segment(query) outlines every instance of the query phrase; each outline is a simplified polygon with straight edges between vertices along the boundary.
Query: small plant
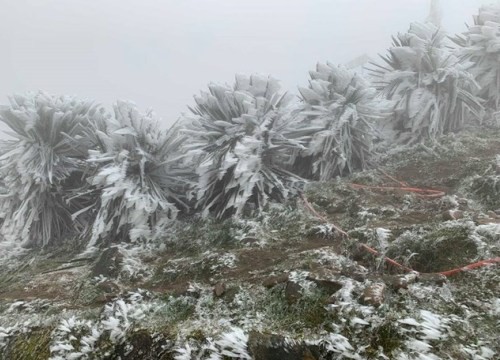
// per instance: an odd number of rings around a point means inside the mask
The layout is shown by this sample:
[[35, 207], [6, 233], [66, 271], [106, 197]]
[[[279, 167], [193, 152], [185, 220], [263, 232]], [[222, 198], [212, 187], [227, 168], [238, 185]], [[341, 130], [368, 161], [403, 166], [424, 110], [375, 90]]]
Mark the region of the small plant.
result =
[[162, 321], [166, 322], [171, 325], [184, 321], [188, 319], [195, 314], [195, 304], [192, 298], [186, 296], [174, 297], [169, 295], [164, 298], [162, 303], [155, 312], [155, 316], [160, 317]]
[[429, 23], [412, 23], [408, 32], [393, 37], [393, 47], [389, 50], [389, 54], [381, 57], [384, 63], [380, 64], [373, 63], [372, 73], [376, 86], [386, 98], [396, 102], [393, 119], [395, 129], [398, 133], [398, 141], [412, 143], [428, 139], [433, 139], [443, 134], [458, 131], [471, 119], [481, 119], [483, 109], [479, 98], [473, 94], [479, 88], [473, 76], [467, 69], [468, 65], [464, 64], [443, 45], [444, 34], [440, 29]]
[[209, 91], [195, 97], [196, 107], [191, 109], [193, 116], [184, 118], [186, 129], [184, 133], [192, 140], [183, 148], [189, 158], [197, 159], [199, 163], [197, 170], [199, 177], [197, 188], [198, 207], [205, 216], [212, 214], [219, 218], [226, 218], [232, 215], [240, 215], [244, 209], [252, 206], [260, 210], [269, 200], [282, 201], [295, 192], [296, 186], [302, 180], [287, 169], [293, 150], [301, 147], [300, 141], [292, 139], [287, 132], [289, 128], [283, 113], [290, 97], [280, 91], [278, 81], [270, 77], [254, 76], [237, 76], [235, 86], [209, 84]]
[[351, 173], [355, 170], [365, 168], [372, 151], [372, 140], [375, 134], [373, 126], [375, 120], [383, 117], [388, 111], [388, 103], [375, 98], [376, 91], [360, 76], [354, 72], [343, 67], [319, 63], [314, 71], [310, 72], [311, 79], [307, 88], [299, 88], [302, 98], [302, 104], [297, 114], [300, 118], [298, 127], [301, 133], [309, 138], [307, 148], [300, 152], [295, 164], [298, 173], [307, 178], [323, 181], [329, 180], [338, 175], [343, 175]]

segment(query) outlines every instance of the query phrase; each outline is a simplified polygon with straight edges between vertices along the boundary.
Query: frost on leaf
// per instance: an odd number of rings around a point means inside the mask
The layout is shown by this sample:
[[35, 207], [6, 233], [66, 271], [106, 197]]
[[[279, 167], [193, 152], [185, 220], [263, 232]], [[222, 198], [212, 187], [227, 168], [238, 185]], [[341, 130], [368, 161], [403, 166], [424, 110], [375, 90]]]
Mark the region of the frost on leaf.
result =
[[236, 77], [235, 86], [209, 84], [209, 92], [202, 92], [200, 96], [195, 96], [196, 107], [191, 109], [192, 115], [184, 118], [185, 127], [183, 131], [191, 141], [183, 146], [183, 150], [187, 157], [196, 161], [199, 178], [197, 186], [198, 207], [205, 216], [211, 213], [220, 218], [241, 214], [245, 208], [261, 209], [269, 200], [282, 201], [290, 194], [296, 192], [296, 186], [301, 184], [301, 179], [289, 171], [288, 166], [291, 162], [291, 156], [294, 149], [301, 148], [301, 142], [293, 138], [285, 111], [289, 98], [286, 94], [281, 92], [278, 81], [272, 78], [253, 75], [249, 77], [240, 75]]
[[88, 164], [96, 169], [89, 180], [90, 191], [97, 192], [98, 200], [95, 204], [96, 215], [91, 231], [91, 238], [89, 246], [93, 246], [100, 240], [112, 238], [136, 240], [150, 237], [153, 228], [160, 219], [174, 219], [184, 202], [178, 194], [185, 184], [184, 179], [185, 171], [180, 169], [173, 155], [180, 139], [176, 134], [167, 134], [159, 129], [152, 113], [141, 114], [133, 104], [119, 101], [115, 106], [115, 118], [109, 118], [106, 122], [94, 122], [92, 132], [97, 149], [89, 152]]
[[389, 110], [388, 103], [375, 98], [377, 92], [363, 78], [354, 72], [340, 66], [319, 63], [314, 71], [310, 72], [311, 79], [308, 87], [298, 87], [303, 101], [296, 113], [298, 121], [297, 132], [307, 140], [307, 148], [299, 153], [295, 163], [295, 169], [301, 175], [307, 178], [324, 181], [339, 175], [349, 174], [355, 170], [365, 168], [372, 149], [372, 140], [375, 134], [374, 129], [374, 120], [386, 116]]
[[0, 218], [4, 219], [1, 225], [1, 231], [7, 241], [21, 241], [27, 246], [43, 246], [59, 241], [63, 236], [80, 231], [85, 225], [85, 221], [73, 221], [71, 214], [79, 211], [88, 205], [85, 198], [74, 199], [71, 194], [82, 186], [86, 168], [84, 164], [88, 149], [85, 143], [78, 144], [73, 140], [84, 135], [86, 125], [89, 121], [103, 118], [103, 109], [89, 101], [85, 101], [66, 96], [57, 97], [40, 92], [23, 96], [18, 95], [10, 98], [10, 105], [0, 108], [0, 120], [8, 126], [13, 140], [1, 140], [0, 172], [2, 195], [0, 199]]
[[393, 38], [393, 46], [387, 55], [381, 55], [381, 63], [372, 63], [371, 73], [377, 88], [385, 98], [395, 101], [394, 115], [392, 120], [394, 128], [399, 133], [398, 142], [416, 142], [459, 130], [469, 121], [481, 118], [483, 109], [480, 99], [474, 94], [478, 87], [473, 76], [468, 70], [468, 64], [464, 63], [445, 46], [444, 40], [445, 34], [431, 23], [413, 23], [407, 33], [399, 34]]

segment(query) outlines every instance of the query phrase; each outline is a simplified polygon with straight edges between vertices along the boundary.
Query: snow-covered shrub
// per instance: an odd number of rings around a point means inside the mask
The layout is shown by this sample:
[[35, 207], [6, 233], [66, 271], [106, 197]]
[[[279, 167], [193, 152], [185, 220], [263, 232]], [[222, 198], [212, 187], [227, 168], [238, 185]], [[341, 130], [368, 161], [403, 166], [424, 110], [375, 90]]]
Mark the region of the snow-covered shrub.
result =
[[162, 131], [151, 112], [142, 115], [132, 103], [118, 101], [114, 107], [115, 117], [92, 123], [91, 133], [95, 135], [95, 150], [90, 150], [87, 162], [95, 168], [94, 173], [89, 179], [90, 192], [97, 193], [98, 199], [92, 208], [96, 210], [89, 247], [101, 240], [136, 240], [149, 237], [154, 226], [160, 221], [175, 218], [183, 201], [180, 190], [183, 186], [184, 170], [180, 169], [174, 156], [180, 138], [173, 134]]
[[76, 147], [72, 139], [83, 137], [84, 129], [89, 120], [102, 118], [104, 109], [89, 102], [66, 96], [57, 97], [41, 92], [23, 96], [14, 96], [10, 98], [10, 106], [0, 107], [0, 120], [9, 126], [12, 139], [2, 140], [0, 162], [0, 173], [4, 183], [0, 203], [0, 218], [5, 219], [1, 225], [1, 230], [7, 241], [21, 241], [28, 246], [43, 246], [55, 243], [76, 229], [81, 229], [86, 225], [84, 221], [73, 221], [71, 215], [86, 206], [85, 199], [70, 199], [73, 190], [81, 187], [85, 176], [87, 149], [83, 147]]
[[97, 353], [97, 345], [102, 332], [95, 324], [88, 320], [77, 319], [74, 315], [66, 319], [63, 318], [53, 332], [52, 337], [52, 343], [50, 346], [50, 360], [77, 359], [89, 359], [88, 355]]
[[248, 336], [243, 329], [237, 327], [233, 327], [223, 332], [215, 339], [209, 338], [203, 343], [192, 341], [191, 342], [187, 341], [178, 345], [175, 351], [174, 360], [180, 360], [201, 359], [212, 360], [235, 359], [248, 360], [252, 359], [248, 351]]
[[423, 24], [413, 23], [407, 33], [399, 34], [393, 38], [393, 45], [387, 56], [381, 56], [383, 63], [379, 64], [373, 64], [372, 74], [377, 87], [386, 98], [396, 102], [394, 113], [394, 126], [399, 135], [399, 142], [416, 142], [429, 138], [433, 139], [440, 135], [459, 130], [471, 119], [480, 119], [482, 112], [482, 106], [480, 100], [474, 93], [478, 87], [471, 73], [467, 71], [470, 64], [465, 63], [448, 50], [444, 42], [444, 33], [430, 23]]
[[200, 96], [195, 96], [196, 106], [191, 110], [193, 114], [185, 118], [185, 133], [191, 140], [183, 147], [190, 158], [199, 159], [197, 192], [198, 206], [205, 216], [211, 213], [220, 218], [241, 214], [247, 204], [251, 204], [259, 210], [270, 200], [283, 201], [289, 194], [294, 192], [294, 185], [301, 180], [287, 169], [293, 150], [301, 146], [300, 142], [288, 136], [289, 126], [284, 111], [289, 99], [287, 95], [281, 92], [279, 82], [273, 78], [254, 75], [248, 76], [236, 76], [235, 86], [209, 84], [209, 92], [202, 92]]
[[468, 27], [467, 31], [462, 34], [458, 35], [452, 39], [459, 46], [458, 55], [465, 61], [469, 61], [473, 63], [469, 70], [474, 76], [480, 87], [478, 94], [486, 101], [486, 105], [490, 107], [494, 111], [499, 110], [500, 98], [500, 5], [494, 5], [482, 6], [479, 10], [478, 14], [474, 16], [474, 25]]
[[98, 321], [80, 319], [74, 316], [67, 318], [62, 318], [57, 326], [52, 333], [50, 349], [50, 360], [82, 359], [87, 359], [106, 358], [105, 352], [116, 345], [124, 343], [127, 337], [131, 332], [145, 317], [152, 310], [153, 304], [144, 300], [147, 293], [141, 290], [137, 290], [137, 292], [129, 292], [125, 298], [119, 298], [105, 305]]
[[404, 359], [439, 359], [433, 353], [432, 341], [441, 341], [447, 338], [449, 329], [446, 318], [426, 310], [420, 310], [417, 319], [410, 317], [404, 319], [398, 320], [398, 323], [404, 326], [401, 330], [406, 334], [407, 339], [405, 342], [406, 348], [406, 354], [402, 354], [397, 358]]
[[311, 79], [307, 88], [299, 87], [303, 101], [298, 112], [300, 120], [299, 128], [302, 133], [310, 139], [306, 150], [302, 151], [298, 157], [295, 165], [299, 174], [305, 177], [323, 181], [331, 179], [338, 175], [350, 174], [353, 170], [364, 168], [372, 150], [372, 140], [374, 136], [373, 120], [384, 116], [389, 110], [386, 102], [380, 99], [376, 99], [376, 90], [370, 86], [368, 82], [356, 73], [343, 67], [318, 63], [315, 71], [310, 72]]

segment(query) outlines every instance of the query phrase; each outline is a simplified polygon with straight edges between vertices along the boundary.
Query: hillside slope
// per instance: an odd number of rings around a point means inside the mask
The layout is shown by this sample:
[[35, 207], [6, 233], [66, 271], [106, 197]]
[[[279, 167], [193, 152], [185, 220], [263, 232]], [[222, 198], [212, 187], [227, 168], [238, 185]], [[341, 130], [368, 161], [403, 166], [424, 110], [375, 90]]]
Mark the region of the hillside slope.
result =
[[[220, 222], [198, 219], [181, 219], [145, 244], [118, 244], [90, 257], [71, 245], [41, 251], [26, 251], [8, 256], [6, 249], [0, 263], [0, 359], [388, 359], [494, 359], [500, 356], [498, 329], [500, 325], [500, 268], [493, 264], [445, 277], [438, 273], [487, 259], [498, 259], [500, 253], [500, 206], [500, 132], [479, 133], [472, 131], [441, 138], [438, 145], [429, 144], [386, 151], [372, 170], [327, 183], [311, 184], [304, 198], [286, 204], [270, 206], [262, 215]], [[408, 272], [367, 251], [363, 244], [416, 271]], [[399, 187], [432, 189], [444, 192], [444, 196], [425, 196]], [[347, 237], [335, 229], [335, 225], [347, 232]], [[308, 202], [318, 214], [307, 209]]]

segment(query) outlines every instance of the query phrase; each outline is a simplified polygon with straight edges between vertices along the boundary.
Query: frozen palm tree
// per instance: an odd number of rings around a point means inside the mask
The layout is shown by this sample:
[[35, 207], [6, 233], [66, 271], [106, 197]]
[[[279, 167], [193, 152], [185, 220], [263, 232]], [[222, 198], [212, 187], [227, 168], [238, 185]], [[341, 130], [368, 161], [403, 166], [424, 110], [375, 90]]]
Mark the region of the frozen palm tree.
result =
[[179, 210], [177, 206], [183, 204], [183, 198], [179, 195], [184, 183], [184, 171], [177, 167], [174, 151], [180, 139], [177, 135], [160, 130], [151, 112], [142, 115], [132, 103], [119, 101], [114, 105], [115, 116], [93, 122], [85, 139], [90, 139], [96, 149], [89, 151], [88, 163], [95, 167], [94, 174], [89, 179], [89, 191], [97, 200], [94, 204], [80, 213], [73, 214], [75, 218], [85, 211], [92, 210], [96, 212], [95, 219], [93, 223], [91, 239], [88, 246], [92, 247], [99, 241], [135, 240], [149, 237], [154, 226], [160, 221], [175, 218]]
[[395, 129], [399, 132], [400, 140], [413, 142], [460, 130], [470, 117], [478, 119], [481, 117], [482, 107], [480, 100], [473, 93], [478, 87], [473, 77], [467, 70], [469, 64], [465, 64], [452, 54], [448, 50], [443, 44], [444, 35], [440, 30], [430, 23], [423, 24], [413, 23], [408, 33], [400, 34], [393, 38], [394, 43], [387, 56], [380, 56], [385, 63], [379, 64], [373, 63], [372, 73], [377, 87], [387, 99], [396, 101], [394, 119]]
[[102, 116], [103, 110], [91, 102], [78, 100], [68, 96], [56, 97], [41, 92], [24, 96], [14, 96], [10, 98], [10, 106], [5, 106], [0, 109], [0, 118], [10, 129], [11, 140], [4, 140], [1, 147], [0, 171], [4, 184], [4, 190], [0, 197], [0, 218], [3, 217], [2, 232], [7, 240], [21, 240], [26, 246], [43, 246], [56, 243], [77, 228], [81, 229], [86, 224], [72, 221], [71, 214], [85, 206], [85, 202], [77, 199], [70, 200], [69, 195], [74, 189], [79, 188], [83, 181], [87, 148], [75, 148], [72, 138], [79, 138], [83, 136], [85, 127], [90, 119], [97, 119]]
[[280, 91], [279, 82], [271, 77], [253, 76], [236, 76], [235, 86], [209, 84], [209, 91], [195, 97], [196, 107], [191, 110], [193, 115], [185, 118], [186, 132], [191, 141], [183, 147], [188, 157], [198, 159], [199, 163], [197, 171], [199, 175], [197, 190], [198, 207], [202, 209], [205, 216], [211, 213], [220, 218], [240, 214], [248, 204], [261, 209], [269, 199], [281, 201], [294, 191], [294, 184], [301, 180], [286, 169], [285, 163], [289, 165], [293, 149], [301, 146], [300, 142], [287, 137], [288, 125], [283, 116], [283, 111], [290, 97]]
[[331, 179], [335, 176], [347, 174], [356, 169], [364, 169], [372, 149], [372, 140], [374, 133], [372, 125], [374, 120], [383, 116], [388, 110], [387, 102], [376, 98], [376, 90], [370, 86], [365, 80], [354, 72], [343, 67], [318, 63], [315, 71], [310, 72], [311, 79], [307, 88], [299, 88], [303, 101], [298, 112], [300, 123], [299, 128], [303, 135], [309, 137], [308, 148], [300, 152], [295, 165], [299, 174], [305, 177], [323, 181]]
[[486, 102], [487, 105], [494, 111], [499, 110], [500, 100], [500, 5], [481, 6], [478, 15], [474, 15], [474, 25], [469, 27], [466, 32], [453, 38], [453, 41], [460, 46], [458, 53], [461, 58], [465, 61], [471, 61], [473, 64], [470, 69], [476, 80], [481, 87], [478, 93]]

